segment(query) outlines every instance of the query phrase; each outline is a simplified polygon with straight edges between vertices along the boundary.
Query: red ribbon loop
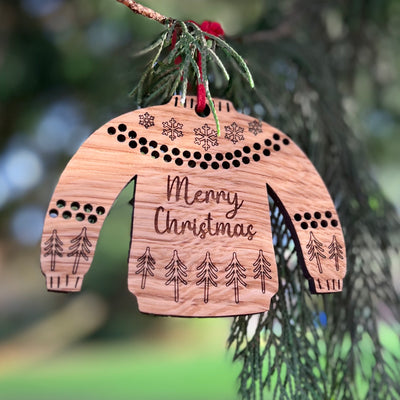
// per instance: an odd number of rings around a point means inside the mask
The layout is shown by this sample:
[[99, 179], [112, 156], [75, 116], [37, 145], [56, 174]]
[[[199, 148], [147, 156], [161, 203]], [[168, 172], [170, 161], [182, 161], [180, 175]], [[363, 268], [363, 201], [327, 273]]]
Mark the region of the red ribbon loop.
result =
[[[202, 62], [201, 53], [197, 50], [197, 63], [200, 73], [200, 79], [197, 83], [197, 101], [196, 112], [201, 113], [205, 111], [206, 105], [206, 90], [203, 81], [202, 66]], [[193, 23], [197, 25], [203, 32], [211, 34], [215, 36], [220, 37], [224, 35], [224, 32], [221, 26], [218, 22], [208, 21], [204, 21], [200, 26], [194, 21], [187, 21]], [[177, 32], [178, 31], [174, 30], [171, 40], [171, 44], [172, 50], [175, 46], [177, 41]], [[174, 62], [176, 65], [180, 64], [182, 60], [181, 56], [177, 56]], [[206, 40], [210, 37], [205, 36]]]

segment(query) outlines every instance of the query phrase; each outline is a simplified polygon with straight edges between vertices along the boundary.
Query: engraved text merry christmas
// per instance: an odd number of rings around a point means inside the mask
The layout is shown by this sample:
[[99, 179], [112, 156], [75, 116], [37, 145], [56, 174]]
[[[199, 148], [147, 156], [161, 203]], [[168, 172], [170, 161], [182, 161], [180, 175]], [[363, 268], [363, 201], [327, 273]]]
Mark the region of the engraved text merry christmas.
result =
[[[159, 234], [163, 234], [170, 233], [178, 235], [183, 235], [186, 231], [192, 232], [194, 236], [204, 239], [208, 236], [214, 236], [225, 235], [231, 238], [238, 237], [246, 237], [251, 241], [256, 233], [252, 224], [235, 223], [232, 221], [216, 221], [213, 217], [211, 211], [205, 217], [200, 220], [194, 218], [183, 221], [179, 221], [171, 215], [171, 211], [160, 206], [155, 210], [154, 223], [154, 229]], [[205, 203], [226, 204], [232, 207], [225, 214], [226, 220], [232, 220], [237, 216], [238, 212], [243, 205], [244, 201], [239, 199], [238, 193], [234, 193], [222, 190], [218, 191], [214, 190], [198, 190], [193, 193], [189, 191], [190, 182], [188, 177], [181, 178], [178, 176], [172, 177], [168, 174], [166, 195], [168, 201], [182, 202], [187, 206], [191, 206], [198, 203]]]

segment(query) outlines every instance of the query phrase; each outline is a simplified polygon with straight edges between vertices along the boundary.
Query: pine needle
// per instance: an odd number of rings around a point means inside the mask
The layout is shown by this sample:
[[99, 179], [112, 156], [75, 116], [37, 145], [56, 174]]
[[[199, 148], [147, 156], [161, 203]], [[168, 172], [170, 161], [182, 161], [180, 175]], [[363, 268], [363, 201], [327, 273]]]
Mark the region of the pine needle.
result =
[[[185, 102], [188, 86], [195, 88], [198, 83], [202, 83], [206, 89], [206, 97], [216, 125], [218, 136], [220, 135], [220, 125], [217, 112], [212, 100], [212, 89], [210, 85], [208, 72], [210, 69], [208, 64], [215, 65], [221, 72], [227, 84], [226, 89], [230, 86], [234, 73], [243, 74], [252, 89], [254, 85], [253, 78], [243, 58], [230, 46], [224, 40], [213, 35], [204, 33], [196, 24], [190, 22], [174, 21], [160, 36], [155, 42], [137, 54], [144, 55], [155, 52], [137, 85], [130, 93], [139, 106], [158, 104], [174, 94], [180, 87], [181, 101]], [[176, 28], [181, 31], [177, 38], [174, 48], [171, 48], [172, 35]], [[162, 80], [162, 84], [166, 86], [165, 91], [160, 88], [160, 81], [157, 76], [162, 73], [171, 77]], [[196, 61], [197, 57], [196, 52], [202, 56], [201, 72]], [[180, 56], [182, 65], [175, 65], [175, 61]], [[220, 49], [225, 57], [225, 61], [217, 54]], [[146, 99], [142, 96], [146, 92]], [[230, 68], [233, 63], [235, 68]]]

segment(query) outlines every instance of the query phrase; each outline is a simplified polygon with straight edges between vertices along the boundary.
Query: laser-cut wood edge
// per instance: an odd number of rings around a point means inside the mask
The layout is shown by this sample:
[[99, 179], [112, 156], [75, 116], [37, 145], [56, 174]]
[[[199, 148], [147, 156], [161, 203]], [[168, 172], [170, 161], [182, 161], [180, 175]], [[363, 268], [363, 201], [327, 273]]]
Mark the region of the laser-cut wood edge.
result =
[[[71, 291], [75, 291], [80, 290], [80, 285], [82, 284], [82, 280], [84, 275], [84, 273], [80, 275], [73, 274], [72, 284], [68, 273], [56, 276], [51, 273], [55, 271], [48, 271], [47, 276], [47, 282], [48, 286], [50, 286], [49, 290]], [[249, 117], [243, 115], [239, 113], [231, 106], [229, 112], [222, 113], [221, 119], [222, 123], [222, 126], [227, 119], [231, 121], [238, 122], [239, 125], [243, 126], [243, 122], [248, 123], [248, 128], [247, 135], [248, 137], [250, 132], [253, 135], [255, 135], [254, 138], [258, 138], [259, 137], [263, 139], [266, 137], [263, 132], [258, 132], [257, 129], [260, 129], [258, 124], [256, 124], [255, 120]], [[313, 277], [311, 283], [314, 283], [315, 292], [328, 292], [337, 291], [340, 285], [340, 291], [342, 287], [342, 282], [343, 268], [345, 272], [345, 263], [340, 266], [341, 270], [336, 272], [341, 272], [338, 275], [337, 273], [338, 279], [330, 277], [330, 276], [326, 279], [322, 279], [317, 276], [319, 275]], [[165, 106], [154, 106], [156, 107], [151, 107], [147, 109], [139, 110], [123, 115], [114, 119], [102, 127], [96, 132], [103, 131], [105, 127], [112, 125], [117, 126], [118, 122], [120, 121], [124, 122], [128, 117], [128, 119], [133, 116], [137, 116], [139, 113], [143, 113], [147, 111], [152, 111], [152, 114], [155, 114], [157, 110]], [[278, 132], [282, 136], [281, 141], [286, 139], [282, 138], [288, 138], [284, 134], [276, 129], [265, 123], [261, 123], [261, 130], [267, 131], [267, 135], [269, 135], [271, 131]], [[297, 223], [293, 221], [293, 216], [293, 214], [289, 215], [289, 213], [287, 216], [291, 222], [293, 222], [293, 227], [296, 233], [299, 233], [299, 227]], [[68, 243], [68, 248], [69, 252], [76, 262], [78, 254], [79, 253], [71, 254], [75, 251], [69, 247], [73, 247], [72, 243]], [[201, 122], [205, 121], [211, 125], [212, 123], [210, 118], [204, 118], [200, 119], [198, 117], [196, 122]], [[328, 255], [327, 246], [331, 244], [326, 242], [325, 236], [323, 242], [324, 240], [325, 251], [324, 255], [330, 257], [330, 253]], [[297, 249], [300, 250], [302, 255], [307, 257], [307, 253], [306, 253], [304, 248], [304, 244]], [[95, 241], [94, 246], [95, 246], [97, 241], [97, 237], [88, 237], [90, 242]], [[342, 237], [340, 226], [339, 223], [337, 234], [338, 237]], [[238, 143], [243, 147], [243, 144], [247, 143], [247, 140], [243, 141], [239, 139]], [[216, 151], [211, 147], [208, 151], [212, 153], [215, 157]], [[344, 241], [339, 243], [343, 248], [343, 252], [342, 257], [345, 252]], [[216, 100], [217, 104], [230, 104], [229, 102], [223, 101], [220, 103], [217, 102], [220, 100]], [[336, 212], [332, 209], [330, 204], [330, 209], [334, 217], [336, 216]], [[250, 144], [254, 144], [253, 136], [250, 136]], [[306, 261], [305, 264], [310, 264], [310, 262], [315, 262], [315, 257], [307, 263]], [[320, 236], [317, 235], [315, 239], [319, 241], [322, 240]], [[177, 97], [171, 98], [170, 104], [175, 101]], [[301, 211], [301, 206], [298, 211], [301, 213], [308, 208], [304, 208]], [[308, 280], [312, 277], [306, 268], [308, 275]], [[44, 242], [49, 241], [49, 235], [45, 238]], [[100, 146], [101, 151], [104, 151], [105, 146]], [[80, 235], [78, 231], [72, 239]], [[307, 234], [314, 231], [310, 228], [307, 232]], [[94, 251], [94, 247], [90, 249], [92, 250], [91, 256], [93, 256]], [[115, 145], [112, 151], [116, 151], [117, 147]], [[265, 166], [263, 161], [257, 165], [261, 165]], [[272, 182], [270, 187], [276, 187]], [[192, 103], [188, 109], [192, 110]], [[144, 135], [147, 131], [144, 131], [140, 134]], [[58, 277], [60, 277], [60, 285], [58, 282]], [[182, 107], [184, 106], [177, 105], [177, 108]], [[121, 154], [125, 157], [125, 151]], [[153, 131], [149, 137], [153, 137], [152, 134], [154, 133]], [[52, 211], [50, 206], [48, 212]], [[65, 283], [62, 284], [63, 279], [65, 279]], [[190, 102], [190, 97], [186, 100]], [[282, 150], [285, 148], [282, 144]], [[49, 233], [53, 231], [48, 229]], [[195, 146], [191, 143], [192, 148]], [[76, 277], [75, 284], [73, 281]], [[150, 125], [149, 129], [153, 129]], [[272, 164], [276, 167], [276, 163]], [[109, 210], [110, 206], [107, 206], [108, 210]], [[42, 253], [42, 257], [44, 260], [44, 256]], [[113, 201], [115, 199], [112, 199], [111, 206]], [[148, 128], [143, 127], [144, 130]], [[49, 255], [47, 259], [51, 258]], [[45, 218], [48, 219], [49, 215]], [[303, 238], [303, 244], [305, 241]], [[336, 253], [336, 257], [340, 257], [337, 255]], [[66, 281], [68, 276], [68, 282]], [[230, 126], [229, 124], [225, 126]], [[241, 160], [245, 159], [243, 157]], [[327, 261], [326, 259], [322, 261]], [[231, 315], [236, 315], [235, 313]], [[278, 151], [277, 155], [280, 152]], [[137, 124], [136, 122], [136, 126], [138, 126]], [[304, 233], [302, 236], [304, 237]], [[318, 266], [318, 262], [316, 265]], [[179, 97], [178, 102], [179, 104]], [[298, 156], [295, 157], [299, 158]], [[299, 244], [300, 242], [296, 243]], [[81, 253], [84, 254], [85, 252]], [[237, 145], [237, 143], [234, 144]], [[232, 147], [235, 148], [237, 147]], [[132, 156], [127, 156], [130, 157]], [[242, 166], [245, 167], [247, 166]], [[53, 229], [54, 231], [54, 226]], [[317, 259], [318, 261], [318, 256]], [[265, 306], [264, 309], [265, 311]], [[208, 316], [210, 315], [205, 315]]]

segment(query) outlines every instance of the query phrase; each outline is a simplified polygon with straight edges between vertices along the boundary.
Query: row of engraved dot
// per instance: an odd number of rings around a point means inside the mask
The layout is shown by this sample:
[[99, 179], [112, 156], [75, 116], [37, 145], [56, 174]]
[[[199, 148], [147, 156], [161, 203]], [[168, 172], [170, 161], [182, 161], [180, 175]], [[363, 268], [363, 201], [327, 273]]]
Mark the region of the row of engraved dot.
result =
[[[147, 139], [142, 136], [139, 140], [139, 144], [141, 144], [140, 153], [147, 154], [150, 150], [145, 146], [147, 143]], [[234, 156], [238, 158], [242, 156], [242, 151], [238, 149], [234, 151], [234, 155], [230, 152], [225, 153], [225, 158], [228, 160], [232, 160]], [[159, 158], [160, 154], [157, 150], [153, 150], [150, 155], [155, 159]], [[159, 144], [153, 140], [148, 143], [150, 148], [155, 149]], [[214, 156], [218, 161], [222, 161], [224, 157], [223, 153], [218, 153]], [[207, 161], [211, 161], [212, 157], [211, 153], [205, 153], [203, 158]], [[160, 151], [165, 154], [168, 150], [168, 146], [164, 145], [160, 145]], [[225, 160], [222, 164], [222, 168], [226, 169], [230, 169], [230, 163]], [[171, 151], [174, 156], [178, 156], [181, 151], [177, 148], [173, 148]], [[128, 145], [132, 148], [136, 148], [138, 143], [134, 140], [131, 140]], [[196, 160], [189, 160], [188, 166], [193, 169], [196, 165]], [[203, 156], [198, 151], [193, 153], [193, 157], [198, 160]], [[125, 135], [120, 134], [116, 139], [123, 143], [126, 139]], [[128, 135], [131, 139], [135, 139], [137, 135], [135, 131], [130, 131]], [[183, 159], [179, 157], [175, 159], [175, 163], [179, 166], [183, 164]], [[172, 157], [168, 154], [163, 157], [165, 162], [172, 162]], [[107, 132], [111, 135], [116, 133], [115, 127], [109, 127]], [[251, 152], [250, 146], [243, 146], [243, 152], [247, 154]], [[247, 164], [250, 162], [250, 158], [245, 155], [242, 159], [243, 164]], [[191, 158], [191, 153], [186, 150], [181, 154], [186, 158]], [[261, 149], [261, 144], [254, 142], [253, 147], [256, 151]], [[121, 131], [125, 131], [127, 128], [125, 124], [120, 124], [117, 128]], [[233, 160], [232, 164], [235, 168], [240, 166], [240, 160]], [[218, 169], [220, 165], [218, 162], [213, 162], [210, 166], [214, 169]], [[201, 162], [199, 166], [203, 169], [207, 169], [209, 165], [205, 162]], [[271, 154], [269, 149], [265, 148], [262, 153], [267, 157]], [[266, 139], [264, 142], [267, 147], [272, 145], [271, 139]], [[260, 160], [259, 154], [254, 154], [252, 157], [255, 162]], [[279, 144], [274, 144], [273, 149], [278, 152], [280, 148]], [[272, 137], [276, 140], [280, 139], [279, 134], [275, 133]], [[282, 142], [287, 145], [291, 142], [285, 137]]]
[[[125, 124], [119, 124], [117, 129], [121, 132], [126, 132], [127, 128]], [[116, 139], [120, 142], [125, 142], [126, 138], [125, 134], [119, 134]], [[111, 135], [115, 135], [116, 129], [111, 125], [106, 131]], [[127, 134], [131, 139], [135, 139], [137, 135], [135, 131], [131, 131]], [[256, 150], [260, 150], [262, 146], [258, 143], [254, 143], [253, 147]], [[277, 141], [280, 140], [280, 136], [278, 133], [274, 133], [272, 137]], [[267, 147], [272, 145], [271, 139], [266, 139], [264, 142]], [[147, 140], [144, 138], [140, 138], [139, 143], [143, 145], [147, 143]], [[281, 148], [278, 144], [274, 144], [273, 149], [278, 152]], [[242, 149], [246, 153], [250, 153], [250, 149], [247, 145]], [[289, 143], [289, 139], [284, 138], [282, 142], [286, 145], [290, 144]], [[129, 145], [134, 148], [138, 145], [131, 141]], [[140, 139], [144, 139], [144, 143], [140, 143]], [[153, 141], [155, 144], [154, 148], [157, 147], [157, 143]], [[220, 154], [222, 153], [217, 153]], [[211, 160], [206, 160], [209, 161]]]
[[[128, 127], [124, 124], [119, 124], [117, 129], [121, 132], [125, 132]], [[120, 142], [125, 142], [126, 138], [124, 134], [119, 134], [116, 139]], [[117, 130], [113, 127], [109, 127], [107, 131], [110, 135], [114, 135]], [[147, 144], [147, 139], [143, 137], [139, 138], [139, 143], [143, 146]], [[222, 161], [225, 155], [221, 153], [217, 153], [215, 158], [219, 161]], [[131, 148], [136, 148], [138, 143], [134, 140], [130, 140], [129, 144]], [[133, 130], [128, 133], [129, 138], [136, 139], [137, 135]], [[158, 146], [157, 141], [150, 141], [149, 146], [154, 149]], [[206, 161], [211, 161], [212, 157], [211, 153], [206, 153], [204, 157]], [[254, 143], [253, 147], [256, 151], [261, 149], [261, 143]], [[163, 153], [167, 152], [169, 148], [165, 145], [161, 145], [160, 149]], [[177, 148], [173, 148], [171, 153], [177, 156], [181, 151]], [[249, 146], [244, 146], [243, 151], [248, 154], [252, 151]], [[279, 141], [281, 136], [277, 133], [273, 134], [273, 140]], [[233, 157], [232, 153], [228, 152], [225, 156], [227, 160], [231, 160]], [[264, 142], [267, 147], [272, 145], [271, 139], [266, 139]], [[194, 152], [194, 158], [199, 159], [201, 158], [201, 152]], [[236, 150], [234, 153], [236, 157], [240, 158], [242, 154], [240, 150]], [[280, 144], [274, 144], [272, 148], [276, 151], [280, 150]], [[141, 153], [147, 154], [149, 150], [145, 147], [141, 147]], [[152, 151], [152, 155], [154, 158], [158, 158], [160, 154], [156, 151]], [[183, 154], [186, 158], [190, 158], [190, 152], [186, 150]], [[264, 155], [269, 156], [270, 154], [270, 149], [264, 149]], [[285, 137], [282, 142], [287, 145], [291, 142]]]
[[[294, 215], [294, 219], [299, 222], [300, 221], [301, 221], [303, 217], [307, 220], [311, 220], [312, 216], [309, 212], [305, 212], [302, 218], [302, 215], [297, 213]], [[322, 215], [320, 212], [316, 211], [314, 214], [314, 218], [318, 220], [321, 219]], [[328, 226], [328, 222], [324, 219], [320, 221], [320, 225], [324, 228]], [[318, 226], [318, 222], [314, 220], [310, 222], [310, 224], [312, 228], [317, 228]], [[308, 222], [304, 221], [300, 224], [302, 228], [303, 229], [308, 229]], [[329, 219], [332, 217], [332, 213], [330, 211], [326, 211], [324, 214], [327, 219]], [[332, 219], [331, 224], [334, 228], [338, 226], [338, 222], [336, 219]]]
[[[242, 157], [242, 150], [236, 149], [234, 153], [228, 152], [224, 154], [220, 153], [215, 154], [215, 158], [219, 161], [221, 161], [225, 158], [230, 161], [235, 157], [238, 158]], [[207, 161], [212, 161], [212, 154], [208, 153], [205, 153], [203, 158]], [[241, 161], [245, 164], [250, 164], [250, 159], [248, 156], [244, 155]], [[260, 154], [256, 153], [252, 155], [252, 159], [257, 162], [261, 159]], [[229, 169], [231, 164], [227, 161], [222, 161], [222, 168]], [[231, 161], [232, 165], [236, 168], [240, 166], [240, 161], [237, 159]], [[207, 169], [209, 165], [207, 162], [203, 161], [199, 163], [202, 169]], [[217, 161], [211, 162], [211, 168], [218, 169], [220, 165]], [[203, 156], [198, 151], [193, 153], [193, 157], [198, 160]], [[251, 152], [251, 148], [248, 146], [244, 146], [243, 151], [246, 155]], [[181, 154], [186, 158], [191, 158], [191, 153], [186, 150]], [[193, 169], [196, 165], [196, 161], [190, 160], [187, 165]], [[253, 147], [256, 151], [261, 149], [261, 143], [254, 143]], [[180, 154], [180, 150], [173, 147], [172, 152], [176, 157]], [[265, 148], [262, 153], [266, 156], [270, 156], [271, 152], [268, 148]], [[178, 157], [174, 162], [178, 165], [182, 165], [184, 161]], [[173, 161], [172, 160], [171, 156], [165, 154], [164, 159], [167, 162]], [[273, 145], [270, 139], [266, 139], [264, 143], [267, 146]], [[280, 151], [280, 146], [275, 143], [273, 147], [275, 151]], [[288, 139], [284, 138], [283, 142], [286, 146], [290, 143]], [[164, 145], [159, 148], [167, 152], [168, 148]], [[278, 134], [274, 134], [274, 139], [277, 140], [280, 138]], [[158, 143], [152, 141], [148, 144], [151, 146]], [[145, 138], [138, 139], [140, 140], [145, 139], [141, 144], [147, 142]]]
[[[71, 210], [76, 211], [80, 210], [80, 204], [77, 202], [72, 202], [70, 206]], [[93, 206], [90, 204], [85, 204], [82, 209], [87, 213], [93, 212]], [[57, 209], [51, 209], [49, 212], [50, 218], [54, 218], [58, 217], [59, 213]], [[88, 222], [93, 224], [97, 222], [97, 216], [92, 214], [88, 216]], [[66, 207], [66, 202], [63, 200], [57, 200], [56, 206], [61, 209]], [[65, 211], [61, 214], [64, 219], [69, 219], [72, 217], [72, 213], [69, 211]], [[100, 206], [96, 208], [96, 213], [99, 215], [104, 215], [105, 211], [104, 207]], [[85, 218], [85, 214], [81, 212], [76, 214], [76, 219], [79, 221], [83, 221]]]

